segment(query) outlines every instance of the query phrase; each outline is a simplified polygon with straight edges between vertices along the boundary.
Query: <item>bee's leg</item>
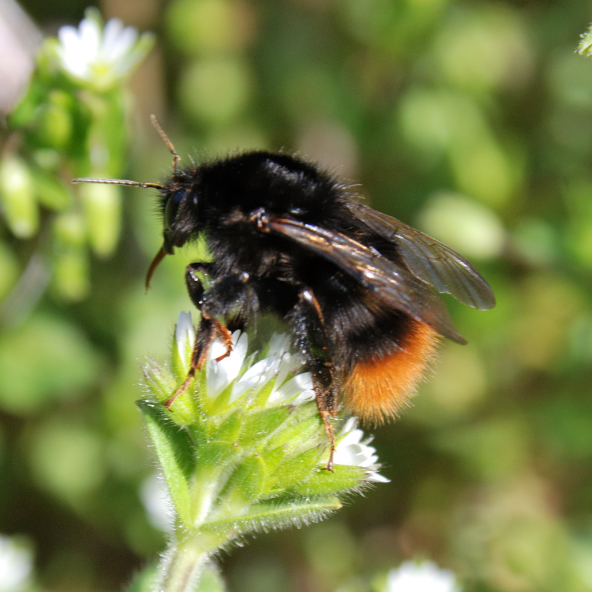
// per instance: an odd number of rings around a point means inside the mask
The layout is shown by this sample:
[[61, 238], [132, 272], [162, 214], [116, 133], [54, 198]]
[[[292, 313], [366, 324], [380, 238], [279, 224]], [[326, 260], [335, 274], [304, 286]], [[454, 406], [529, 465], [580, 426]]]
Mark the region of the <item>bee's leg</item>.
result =
[[[339, 383], [335, 374], [329, 342], [326, 336], [324, 318], [320, 304], [311, 289], [305, 287], [300, 293], [294, 316], [294, 327], [299, 348], [307, 361], [312, 373], [316, 404], [329, 442], [330, 448], [329, 458], [325, 469], [333, 472], [333, 459], [335, 448], [335, 434], [331, 419], [337, 416]], [[311, 317], [315, 319], [315, 324], [320, 334], [320, 345], [327, 355], [320, 357], [312, 352], [310, 344], [310, 321]]]
[[168, 410], [179, 395], [183, 394], [195, 376], [195, 372], [203, 366], [210, 346], [217, 336], [217, 328], [214, 322], [209, 318], [205, 318], [202, 313], [202, 318], [197, 329], [191, 360], [190, 367], [184, 382], [170, 398], [163, 403]]
[[211, 289], [206, 293], [197, 273], [213, 273], [213, 264], [209, 262], [190, 263], [186, 269], [186, 283], [189, 295], [193, 303], [200, 312], [202, 317], [196, 338], [192, 360], [192, 368], [194, 372], [202, 367], [208, 350], [213, 341], [218, 337], [222, 340], [227, 351], [215, 361], [219, 361], [229, 356], [232, 351], [232, 333], [216, 318], [218, 311], [212, 310], [212, 306], [208, 306], [208, 301], [216, 300], [216, 292], [224, 289], [228, 282], [233, 283], [237, 281], [234, 276], [230, 278], [215, 282]]
[[206, 291], [197, 273], [211, 273], [213, 269], [211, 264], [206, 262], [188, 264], [186, 271], [186, 283], [189, 295], [193, 303], [201, 314], [201, 319], [197, 329], [189, 371], [183, 383], [171, 397], [163, 404], [169, 409], [175, 399], [185, 391], [195, 376], [196, 371], [201, 369], [206, 360], [209, 349], [216, 338], [221, 338], [226, 349], [225, 353], [218, 357], [215, 361], [220, 361], [229, 356], [233, 349], [232, 334], [217, 318], [225, 313], [223, 304], [227, 299], [229, 294], [235, 294], [237, 286], [244, 285], [248, 279], [248, 274], [242, 273], [218, 280]]

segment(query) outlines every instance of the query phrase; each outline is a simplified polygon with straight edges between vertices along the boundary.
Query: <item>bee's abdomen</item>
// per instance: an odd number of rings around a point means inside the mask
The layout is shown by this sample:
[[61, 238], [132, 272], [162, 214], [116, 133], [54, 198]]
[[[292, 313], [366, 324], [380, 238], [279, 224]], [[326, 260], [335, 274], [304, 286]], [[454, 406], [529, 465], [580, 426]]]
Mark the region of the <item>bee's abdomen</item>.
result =
[[390, 348], [385, 343], [377, 344], [375, 356], [371, 354], [358, 359], [351, 367], [343, 382], [342, 394], [345, 405], [351, 412], [365, 421], [376, 424], [396, 415], [407, 406], [434, 355], [435, 348], [438, 342], [438, 335], [429, 325], [410, 319], [405, 332], [397, 342], [391, 342]]

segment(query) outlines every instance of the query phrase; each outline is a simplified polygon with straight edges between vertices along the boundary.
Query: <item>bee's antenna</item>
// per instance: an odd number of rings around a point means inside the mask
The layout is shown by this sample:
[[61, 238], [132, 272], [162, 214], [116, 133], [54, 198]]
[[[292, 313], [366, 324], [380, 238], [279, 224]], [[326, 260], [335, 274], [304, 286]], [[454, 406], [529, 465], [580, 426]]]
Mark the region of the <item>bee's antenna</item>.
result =
[[173, 156], [173, 165], [172, 163], [173, 172], [176, 173], [177, 171], [177, 166], [181, 158], [177, 153], [172, 143], [164, 131], [161, 127], [154, 114], [151, 114], [151, 121], [153, 125], [163, 140], [166, 146], [170, 152]]
[[70, 182], [75, 183], [86, 183], [109, 184], [120, 185], [144, 188], [149, 188], [164, 189], [163, 185], [155, 183], [144, 183], [135, 181], [118, 179], [107, 179], [85, 178], [75, 178]]

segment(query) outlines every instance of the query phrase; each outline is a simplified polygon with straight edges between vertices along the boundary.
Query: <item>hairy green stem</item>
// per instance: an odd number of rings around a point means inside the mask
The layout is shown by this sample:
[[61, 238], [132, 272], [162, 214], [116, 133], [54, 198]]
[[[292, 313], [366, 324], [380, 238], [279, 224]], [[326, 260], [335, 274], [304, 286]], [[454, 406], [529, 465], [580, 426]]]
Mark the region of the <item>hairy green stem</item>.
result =
[[153, 592], [194, 592], [197, 588], [200, 577], [210, 555], [220, 544], [219, 537], [213, 537], [207, 534], [202, 535], [198, 532], [179, 542], [172, 542], [161, 563], [161, 567]]

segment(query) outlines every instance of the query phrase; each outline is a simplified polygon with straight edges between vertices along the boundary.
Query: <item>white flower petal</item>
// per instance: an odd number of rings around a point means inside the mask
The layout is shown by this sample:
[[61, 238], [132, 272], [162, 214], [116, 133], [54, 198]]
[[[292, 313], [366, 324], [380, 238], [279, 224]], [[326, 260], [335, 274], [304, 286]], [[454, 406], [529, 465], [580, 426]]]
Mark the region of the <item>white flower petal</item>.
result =
[[279, 387], [273, 391], [268, 400], [268, 404], [284, 404], [290, 402], [295, 397], [294, 404], [298, 404], [309, 401], [314, 399], [315, 395], [313, 388], [312, 375], [310, 372], [304, 372], [291, 378]]
[[191, 312], [181, 312], [178, 317], [178, 318], [175, 330], [175, 336], [178, 352], [184, 362], [188, 370], [190, 359], [187, 359], [187, 354], [192, 350], [195, 339], [195, 330], [192, 323]]
[[245, 359], [248, 346], [248, 335], [237, 330], [232, 336], [233, 350], [229, 356], [217, 362], [216, 359], [226, 353], [226, 347], [221, 340], [216, 340], [210, 348], [206, 365], [206, 372], [207, 390], [208, 394], [211, 398], [215, 398], [221, 393], [236, 379], [239, 374]]
[[101, 32], [98, 23], [93, 19], [84, 18], [80, 24], [79, 28], [80, 46], [80, 50], [85, 53], [89, 61], [98, 59], [101, 42]]
[[114, 62], [120, 59], [131, 51], [138, 38], [138, 30], [134, 27], [123, 27], [123, 23], [118, 19], [111, 19], [107, 24], [105, 28], [103, 42], [103, 60], [110, 62]]
[[275, 357], [280, 358], [284, 353], [289, 352], [290, 346], [290, 339], [289, 335], [285, 334], [275, 334], [271, 339], [267, 355], [267, 358]]
[[371, 438], [364, 438], [364, 434], [362, 430], [357, 428], [357, 418], [351, 416], [342, 429], [336, 439], [336, 446], [333, 459], [336, 465], [342, 465], [357, 466], [368, 470], [366, 477], [367, 481], [382, 482], [388, 482], [390, 481], [376, 472], [380, 467], [378, 464], [378, 458], [375, 447], [369, 446]]
[[370, 471], [372, 472], [367, 473], [366, 478], [367, 481], [381, 483], [389, 483], [390, 481], [391, 480], [373, 471]]
[[233, 402], [248, 391], [265, 385], [274, 375], [280, 362], [277, 358], [266, 358], [258, 362], [248, 369], [234, 385], [230, 399], [230, 402]]
[[348, 418], [339, 435], [343, 434], [347, 434], [347, 433], [352, 431], [357, 427], [358, 421], [357, 417], [353, 416]]

